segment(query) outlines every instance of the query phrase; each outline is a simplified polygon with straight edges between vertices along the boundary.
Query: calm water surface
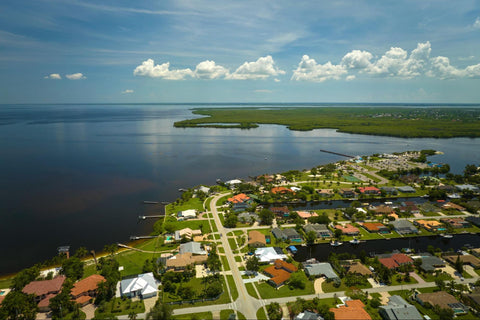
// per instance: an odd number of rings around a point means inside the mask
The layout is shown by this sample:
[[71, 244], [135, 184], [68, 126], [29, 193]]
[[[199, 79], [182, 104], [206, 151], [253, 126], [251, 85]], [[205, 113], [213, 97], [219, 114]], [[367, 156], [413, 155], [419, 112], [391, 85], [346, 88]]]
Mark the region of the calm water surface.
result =
[[316, 130], [308, 132], [291, 131], [282, 126], [264, 125], [252, 130], [202, 128], [174, 128], [172, 122], [192, 117], [189, 105], [1, 105], [0, 110], [0, 235], [3, 241], [0, 247], [0, 274], [12, 272], [53, 256], [58, 246], [71, 245], [73, 250], [81, 246], [97, 250], [110, 243], [128, 241], [130, 235], [144, 235], [150, 232], [153, 221], [137, 223], [136, 217], [145, 210], [140, 201], [147, 200], [171, 201], [178, 197], [178, 188], [192, 187], [201, 184], [214, 184], [216, 179], [247, 178], [254, 175], [286, 171], [292, 169], [303, 169], [344, 159], [340, 156], [318, 152], [322, 149], [355, 155], [425, 149], [439, 149], [446, 154], [433, 157], [432, 161], [450, 163], [453, 172], [460, 173], [467, 163], [480, 164], [480, 139], [459, 138], [446, 140], [428, 139], [406, 139], [337, 133], [333, 130]]

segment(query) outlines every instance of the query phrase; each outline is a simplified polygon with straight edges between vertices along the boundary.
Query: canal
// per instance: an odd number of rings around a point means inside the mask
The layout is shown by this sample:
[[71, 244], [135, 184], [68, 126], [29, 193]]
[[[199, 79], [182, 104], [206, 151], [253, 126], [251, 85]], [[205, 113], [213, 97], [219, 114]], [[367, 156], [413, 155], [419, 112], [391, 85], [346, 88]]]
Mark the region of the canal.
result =
[[294, 256], [294, 260], [301, 262], [311, 258], [315, 258], [319, 261], [327, 261], [328, 257], [331, 252], [340, 253], [347, 253], [354, 254], [358, 257], [362, 249], [368, 255], [378, 254], [392, 252], [393, 250], [410, 249], [416, 252], [425, 252], [430, 245], [443, 251], [454, 250], [458, 250], [464, 247], [480, 247], [480, 234], [468, 234], [457, 234], [449, 239], [438, 236], [407, 237], [391, 239], [371, 240], [367, 240], [355, 245], [351, 244], [347, 241], [340, 246], [333, 247], [328, 243], [316, 244], [312, 246], [296, 246], [298, 251]]

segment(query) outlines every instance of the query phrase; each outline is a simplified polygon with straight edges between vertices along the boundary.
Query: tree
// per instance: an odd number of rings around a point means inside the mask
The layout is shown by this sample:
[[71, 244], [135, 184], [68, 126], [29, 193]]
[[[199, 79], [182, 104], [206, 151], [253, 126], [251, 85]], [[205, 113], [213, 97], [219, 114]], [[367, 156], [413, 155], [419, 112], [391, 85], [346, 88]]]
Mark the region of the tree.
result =
[[74, 311], [74, 307], [75, 305], [74, 301], [72, 301], [70, 296], [70, 292], [73, 287], [71, 280], [68, 280], [64, 282], [61, 293], [54, 297], [50, 299], [49, 306], [52, 311], [52, 320], [58, 319], [62, 319], [67, 313]]
[[259, 269], [259, 259], [254, 255], [253, 254], [246, 262], [246, 270], [254, 272], [257, 272]]
[[109, 244], [104, 246], [104, 251], [108, 252], [112, 256], [114, 256], [116, 252], [118, 249], [118, 248], [117, 244]]
[[235, 228], [238, 221], [238, 216], [232, 213], [228, 213], [225, 218], [224, 225], [227, 228]]
[[306, 281], [307, 281], [306, 277], [303, 273], [299, 272], [293, 272], [288, 283], [288, 286], [291, 288], [305, 289], [306, 285]]
[[274, 217], [275, 219], [275, 214], [271, 211], [267, 209], [262, 209], [260, 213], [259, 212], [259, 217], [261, 220], [262, 224], [267, 225], [272, 225], [273, 221]]
[[460, 258], [460, 256], [457, 256], [457, 258], [454, 265], [456, 271], [461, 275], [463, 272], [463, 262]]
[[2, 303], [0, 310], [0, 319], [35, 319], [37, 311], [37, 306], [35, 302], [35, 298], [33, 294], [28, 295], [20, 291], [11, 291], [5, 298]]
[[89, 251], [85, 247], [81, 246], [83, 247], [79, 247], [75, 252], [74, 256], [79, 258], [80, 259], [87, 257], [89, 255]]
[[207, 297], [210, 298], [216, 297], [222, 293], [223, 291], [222, 285], [219, 281], [215, 281], [208, 286], [205, 292]]
[[68, 259], [63, 262], [62, 267], [61, 273], [65, 275], [66, 277], [71, 279], [75, 281], [80, 279], [83, 277], [84, 269], [84, 265], [82, 261], [77, 257], [75, 256]]
[[343, 233], [341, 229], [335, 229], [334, 232], [334, 237], [338, 239], [339, 241], [343, 235]]
[[40, 268], [37, 264], [35, 266], [25, 269], [19, 272], [13, 279], [11, 287], [12, 289], [20, 291], [25, 287], [25, 285], [36, 279], [39, 276], [40, 272]]
[[207, 266], [212, 272], [218, 271], [221, 269], [221, 265], [222, 265], [218, 254], [216, 251], [216, 246], [213, 246], [209, 253], [207, 260]]
[[267, 314], [269, 319], [272, 320], [280, 320], [282, 317], [283, 313], [279, 303], [275, 302], [272, 302], [272, 303], [266, 306]]
[[312, 230], [306, 233], [305, 238], [307, 245], [313, 245], [315, 242], [317, 238], [317, 236], [316, 232]]
[[172, 319], [172, 310], [170, 306], [166, 304], [161, 303], [158, 299], [154, 307], [147, 313], [146, 320], [168, 320]]

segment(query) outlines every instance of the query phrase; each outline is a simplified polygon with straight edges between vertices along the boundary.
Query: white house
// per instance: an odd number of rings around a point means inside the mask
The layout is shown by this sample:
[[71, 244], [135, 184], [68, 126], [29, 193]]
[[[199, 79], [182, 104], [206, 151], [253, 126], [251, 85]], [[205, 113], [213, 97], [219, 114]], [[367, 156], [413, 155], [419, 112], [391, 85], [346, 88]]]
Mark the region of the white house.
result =
[[262, 247], [264, 248], [259, 248], [255, 250], [255, 255], [259, 260], [260, 263], [273, 263], [276, 259], [285, 260], [287, 259], [287, 257], [283, 252], [281, 248], [267, 247]]
[[152, 272], [149, 273], [141, 274], [134, 278], [122, 280], [120, 284], [120, 289], [121, 295], [129, 298], [138, 297], [144, 299], [154, 297], [157, 295], [158, 289], [160, 282], [155, 279]]
[[196, 217], [196, 210], [194, 209], [191, 209], [187, 210], [181, 211], [177, 213], [177, 219], [184, 219], [182, 220], [195, 219]]

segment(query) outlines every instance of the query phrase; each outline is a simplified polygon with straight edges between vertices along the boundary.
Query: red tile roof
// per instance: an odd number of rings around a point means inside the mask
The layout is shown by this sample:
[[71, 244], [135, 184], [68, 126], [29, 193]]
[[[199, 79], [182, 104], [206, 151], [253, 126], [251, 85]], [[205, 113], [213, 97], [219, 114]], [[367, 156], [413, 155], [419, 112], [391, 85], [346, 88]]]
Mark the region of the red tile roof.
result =
[[381, 263], [389, 269], [394, 269], [398, 267], [399, 266], [397, 262], [392, 258], [391, 257], [389, 258], [380, 258], [379, 261]]
[[359, 233], [359, 229], [358, 228], [351, 225], [352, 224], [347, 224], [345, 225], [337, 225], [336, 224], [335, 229], [340, 229], [344, 235], [345, 234]]
[[51, 293], [56, 293], [60, 292], [63, 284], [66, 278], [64, 275], [60, 275], [51, 280], [33, 281], [26, 285], [22, 291], [27, 294], [35, 294], [38, 296], [40, 296]]
[[292, 272], [294, 272], [298, 270], [293, 264], [291, 264], [279, 259], [275, 260], [274, 265], [268, 267], [263, 271], [266, 273], [270, 275], [271, 277], [270, 281], [272, 281], [278, 286], [282, 284], [290, 278]]
[[413, 263], [413, 259], [412, 259], [408, 256], [402, 253], [396, 253], [398, 254], [393, 254], [392, 257], [399, 265], [404, 264], [406, 264]]
[[105, 282], [106, 280], [103, 276], [95, 274], [81, 280], [74, 284], [74, 287], [72, 288], [71, 293], [75, 298], [84, 294], [88, 294], [89, 291], [93, 291], [97, 289], [100, 282]]
[[387, 227], [383, 224], [378, 222], [365, 222], [364, 224], [363, 222], [363, 227], [369, 231], [378, 232], [379, 230], [379, 228], [383, 228]]
[[292, 190], [285, 187], [275, 187], [271, 189], [271, 193], [275, 194], [280, 193], [284, 193], [291, 192], [289, 193], [293, 192]]
[[377, 188], [372, 186], [367, 186], [369, 187], [360, 187], [358, 188], [361, 193], [369, 192], [371, 193], [373, 192], [380, 193], [380, 189]]
[[337, 308], [331, 308], [330, 311], [334, 313], [334, 318], [337, 320], [368, 320], [372, 319], [368, 312], [363, 308], [365, 307], [361, 300], [351, 300], [349, 301], [345, 301], [345, 306], [341, 306]]
[[236, 195], [230, 198], [228, 198], [228, 201], [232, 203], [242, 203], [250, 199], [246, 194], [242, 193], [237, 195]]

